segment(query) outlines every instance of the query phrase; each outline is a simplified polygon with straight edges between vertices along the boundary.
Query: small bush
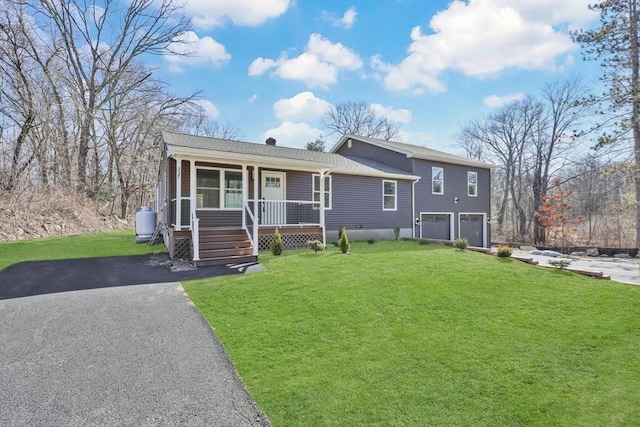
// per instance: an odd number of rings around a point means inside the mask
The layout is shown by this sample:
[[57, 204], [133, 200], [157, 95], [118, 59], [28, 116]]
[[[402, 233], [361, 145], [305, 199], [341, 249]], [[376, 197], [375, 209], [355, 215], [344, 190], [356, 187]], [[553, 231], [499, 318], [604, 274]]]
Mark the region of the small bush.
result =
[[350, 244], [348, 240], [347, 232], [345, 227], [342, 227], [340, 231], [340, 236], [339, 245], [341, 252], [345, 254], [349, 253], [350, 248]]
[[426, 240], [420, 240], [419, 243], [419, 245], [426, 245], [430, 244], [430, 242]]
[[548, 260], [548, 264], [552, 265], [552, 266], [562, 270], [570, 266], [572, 261], [570, 260], [563, 259], [557, 260], [553, 259], [555, 260]]
[[510, 247], [506, 245], [499, 245], [497, 249], [497, 256], [500, 257], [509, 257], [512, 255], [513, 249]]
[[270, 246], [271, 251], [273, 255], [278, 256], [282, 254], [283, 252], [283, 243], [282, 238], [279, 232], [278, 228], [276, 228], [274, 234], [273, 239]]
[[317, 240], [309, 240], [311, 241], [307, 241], [307, 245], [317, 254], [317, 252], [325, 250], [325, 246], [321, 241]]
[[376, 241], [374, 239], [371, 239], [367, 240], [368, 244], [374, 244]]
[[454, 240], [453, 245], [456, 248], [462, 251], [464, 251], [468, 246], [468, 239], [466, 238], [459, 238]]
[[396, 240], [399, 240], [400, 232], [400, 226], [396, 225], [393, 230], [395, 237]]

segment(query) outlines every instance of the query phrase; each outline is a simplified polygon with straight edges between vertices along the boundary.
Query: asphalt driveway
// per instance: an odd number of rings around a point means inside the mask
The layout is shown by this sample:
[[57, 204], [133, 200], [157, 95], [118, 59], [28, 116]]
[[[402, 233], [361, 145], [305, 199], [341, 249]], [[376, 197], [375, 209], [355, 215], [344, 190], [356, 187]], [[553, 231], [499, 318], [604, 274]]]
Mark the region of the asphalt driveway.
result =
[[171, 262], [167, 254], [149, 254], [145, 255], [42, 261], [30, 261], [14, 264], [0, 271], [0, 299], [13, 298], [69, 291], [140, 284], [172, 282], [253, 271], [261, 271], [262, 267], [257, 263], [204, 267], [193, 270], [170, 271], [169, 265]]
[[[247, 392], [214, 332], [209, 326], [178, 283], [170, 283], [112, 287], [45, 294], [23, 298], [4, 299], [0, 304], [0, 426], [42, 426], [46, 425], [71, 426], [176, 425], [199, 426], [261, 426], [270, 425]], [[103, 271], [93, 271], [97, 283], [106, 283]], [[70, 271], [58, 273], [68, 279], [75, 277]], [[32, 275], [43, 274], [33, 270]]]

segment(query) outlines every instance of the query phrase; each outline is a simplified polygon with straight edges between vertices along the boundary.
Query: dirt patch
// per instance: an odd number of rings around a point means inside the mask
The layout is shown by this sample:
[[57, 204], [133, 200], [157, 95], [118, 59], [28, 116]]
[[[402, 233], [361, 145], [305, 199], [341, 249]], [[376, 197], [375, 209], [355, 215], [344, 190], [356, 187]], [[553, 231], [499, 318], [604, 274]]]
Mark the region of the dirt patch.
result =
[[19, 240], [46, 237], [52, 237], [133, 228], [134, 221], [118, 219], [113, 215], [106, 215], [100, 214], [98, 206], [91, 200], [82, 196], [60, 192], [41, 192], [25, 191], [10, 193], [0, 193], [0, 241]]

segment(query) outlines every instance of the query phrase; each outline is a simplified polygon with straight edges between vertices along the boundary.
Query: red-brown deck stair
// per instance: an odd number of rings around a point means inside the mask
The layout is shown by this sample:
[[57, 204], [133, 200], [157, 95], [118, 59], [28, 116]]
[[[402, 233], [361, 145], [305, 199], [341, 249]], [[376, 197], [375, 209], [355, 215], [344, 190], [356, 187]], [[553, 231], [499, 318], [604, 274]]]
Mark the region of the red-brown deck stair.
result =
[[200, 260], [193, 263], [198, 267], [202, 266], [219, 265], [223, 264], [236, 263], [257, 262], [257, 257], [253, 255], [253, 249], [246, 231], [241, 228], [200, 228], [199, 233], [199, 252]]

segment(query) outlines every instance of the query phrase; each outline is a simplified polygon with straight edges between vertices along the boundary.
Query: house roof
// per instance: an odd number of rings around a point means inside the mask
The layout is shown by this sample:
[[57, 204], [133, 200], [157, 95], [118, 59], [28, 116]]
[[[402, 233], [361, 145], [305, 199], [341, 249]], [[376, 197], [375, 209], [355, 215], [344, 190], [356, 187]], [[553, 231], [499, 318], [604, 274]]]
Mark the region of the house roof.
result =
[[170, 157], [195, 157], [211, 161], [221, 161], [225, 160], [246, 163], [255, 163], [260, 166], [298, 169], [299, 170], [328, 170], [333, 173], [382, 177], [414, 180], [420, 178], [407, 172], [369, 159], [351, 158], [336, 154], [262, 144], [167, 132], [162, 132], [161, 136]]
[[329, 152], [335, 153], [344, 143], [350, 139], [361, 141], [372, 145], [388, 149], [405, 155], [410, 158], [415, 158], [441, 162], [475, 167], [489, 169], [496, 167], [491, 164], [474, 160], [429, 148], [400, 142], [384, 140], [374, 138], [352, 135], [344, 135], [340, 140]]

